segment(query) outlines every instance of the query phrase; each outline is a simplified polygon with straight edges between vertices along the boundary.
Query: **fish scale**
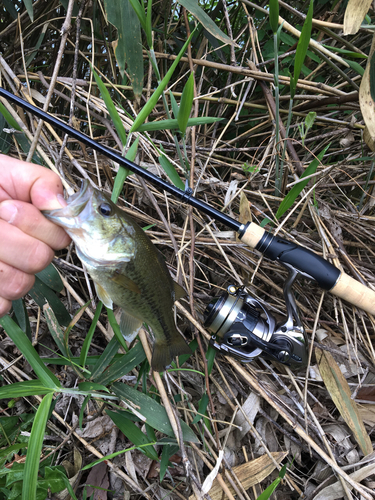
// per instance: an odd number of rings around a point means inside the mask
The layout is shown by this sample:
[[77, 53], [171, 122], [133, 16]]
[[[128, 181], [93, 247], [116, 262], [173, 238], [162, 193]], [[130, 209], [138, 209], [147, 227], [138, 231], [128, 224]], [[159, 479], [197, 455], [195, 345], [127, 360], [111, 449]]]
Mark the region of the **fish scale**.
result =
[[129, 334], [136, 334], [144, 322], [151, 328], [155, 338], [151, 365], [154, 370], [161, 371], [170, 364], [173, 358], [182, 354], [191, 354], [191, 350], [177, 330], [174, 321], [172, 308], [175, 300], [185, 294], [181, 287], [173, 282], [165, 263], [158, 251], [144, 231], [135, 223], [131, 217], [115, 205], [105, 194], [94, 188], [84, 180], [80, 192], [68, 198], [66, 207], [43, 212], [47, 218], [64, 228], [76, 244], [77, 253], [93, 280], [100, 300], [109, 308], [114, 303], [123, 309], [122, 324], [129, 328]]

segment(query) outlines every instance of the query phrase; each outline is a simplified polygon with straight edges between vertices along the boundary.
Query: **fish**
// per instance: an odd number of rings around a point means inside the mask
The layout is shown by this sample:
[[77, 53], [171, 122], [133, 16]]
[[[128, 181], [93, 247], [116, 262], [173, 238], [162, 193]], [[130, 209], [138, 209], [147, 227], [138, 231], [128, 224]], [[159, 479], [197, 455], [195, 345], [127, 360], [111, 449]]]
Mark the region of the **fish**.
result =
[[184, 354], [191, 354], [191, 350], [176, 327], [173, 312], [174, 302], [186, 294], [182, 287], [173, 281], [160, 251], [154, 246], [149, 237], [128, 214], [115, 205], [107, 195], [91, 185], [88, 180], [83, 180], [80, 191], [67, 198], [67, 205], [60, 209], [46, 210], [42, 212], [47, 219], [64, 228], [75, 243], [77, 255], [85, 266], [94, 283], [98, 297], [109, 309], [115, 304], [123, 309], [119, 329], [134, 338], [144, 322], [151, 328], [155, 338], [151, 363], [152, 369], [159, 372], [164, 370], [172, 361], [174, 357]]

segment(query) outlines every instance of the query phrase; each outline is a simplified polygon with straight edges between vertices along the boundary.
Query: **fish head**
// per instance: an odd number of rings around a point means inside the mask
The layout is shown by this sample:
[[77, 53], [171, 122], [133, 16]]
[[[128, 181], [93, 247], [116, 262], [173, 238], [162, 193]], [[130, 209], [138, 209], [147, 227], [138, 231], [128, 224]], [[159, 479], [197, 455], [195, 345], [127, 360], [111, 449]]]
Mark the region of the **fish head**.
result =
[[126, 262], [131, 260], [135, 253], [135, 232], [134, 225], [128, 219], [125, 213], [114, 204], [107, 195], [92, 186], [88, 180], [83, 180], [80, 191], [67, 198], [67, 205], [60, 209], [46, 210], [42, 213], [47, 219], [64, 228], [75, 243], [80, 257], [86, 265], [105, 266], [112, 264], [116, 265], [119, 261]]

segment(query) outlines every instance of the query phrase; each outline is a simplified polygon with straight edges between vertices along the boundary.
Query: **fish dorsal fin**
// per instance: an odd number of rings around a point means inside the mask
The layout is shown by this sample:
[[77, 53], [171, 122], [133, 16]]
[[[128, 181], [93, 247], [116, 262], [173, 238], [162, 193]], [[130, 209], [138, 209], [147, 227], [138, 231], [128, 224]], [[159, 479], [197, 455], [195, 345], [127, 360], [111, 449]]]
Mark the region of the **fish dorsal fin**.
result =
[[139, 331], [142, 326], [142, 321], [130, 315], [123, 310], [122, 312], [119, 324], [120, 330], [122, 334], [126, 341], [132, 342], [137, 335]]
[[178, 283], [174, 282], [173, 281], [175, 300], [178, 300], [186, 296], [187, 294], [187, 293]]
[[129, 290], [135, 293], [141, 294], [141, 291], [136, 283], [132, 280], [124, 275], [117, 272], [110, 278], [116, 283], [124, 288]]
[[103, 303], [104, 305], [110, 309], [113, 309], [113, 302], [109, 295], [108, 294], [101, 285], [96, 282], [94, 282], [96, 290], [98, 297]]

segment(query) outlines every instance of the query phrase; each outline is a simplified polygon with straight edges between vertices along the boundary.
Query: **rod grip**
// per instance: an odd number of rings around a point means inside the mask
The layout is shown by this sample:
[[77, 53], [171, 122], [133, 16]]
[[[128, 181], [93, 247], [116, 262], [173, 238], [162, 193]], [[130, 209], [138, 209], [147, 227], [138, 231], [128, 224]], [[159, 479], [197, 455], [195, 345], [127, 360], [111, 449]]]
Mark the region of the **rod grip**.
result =
[[246, 225], [244, 230], [244, 234], [240, 235], [240, 239], [251, 248], [255, 248], [260, 241], [264, 235], [265, 231], [265, 229], [256, 224], [252, 222], [251, 223]]
[[375, 316], [375, 292], [350, 276], [343, 272], [342, 272], [335, 285], [330, 291], [330, 292], [363, 310]]

